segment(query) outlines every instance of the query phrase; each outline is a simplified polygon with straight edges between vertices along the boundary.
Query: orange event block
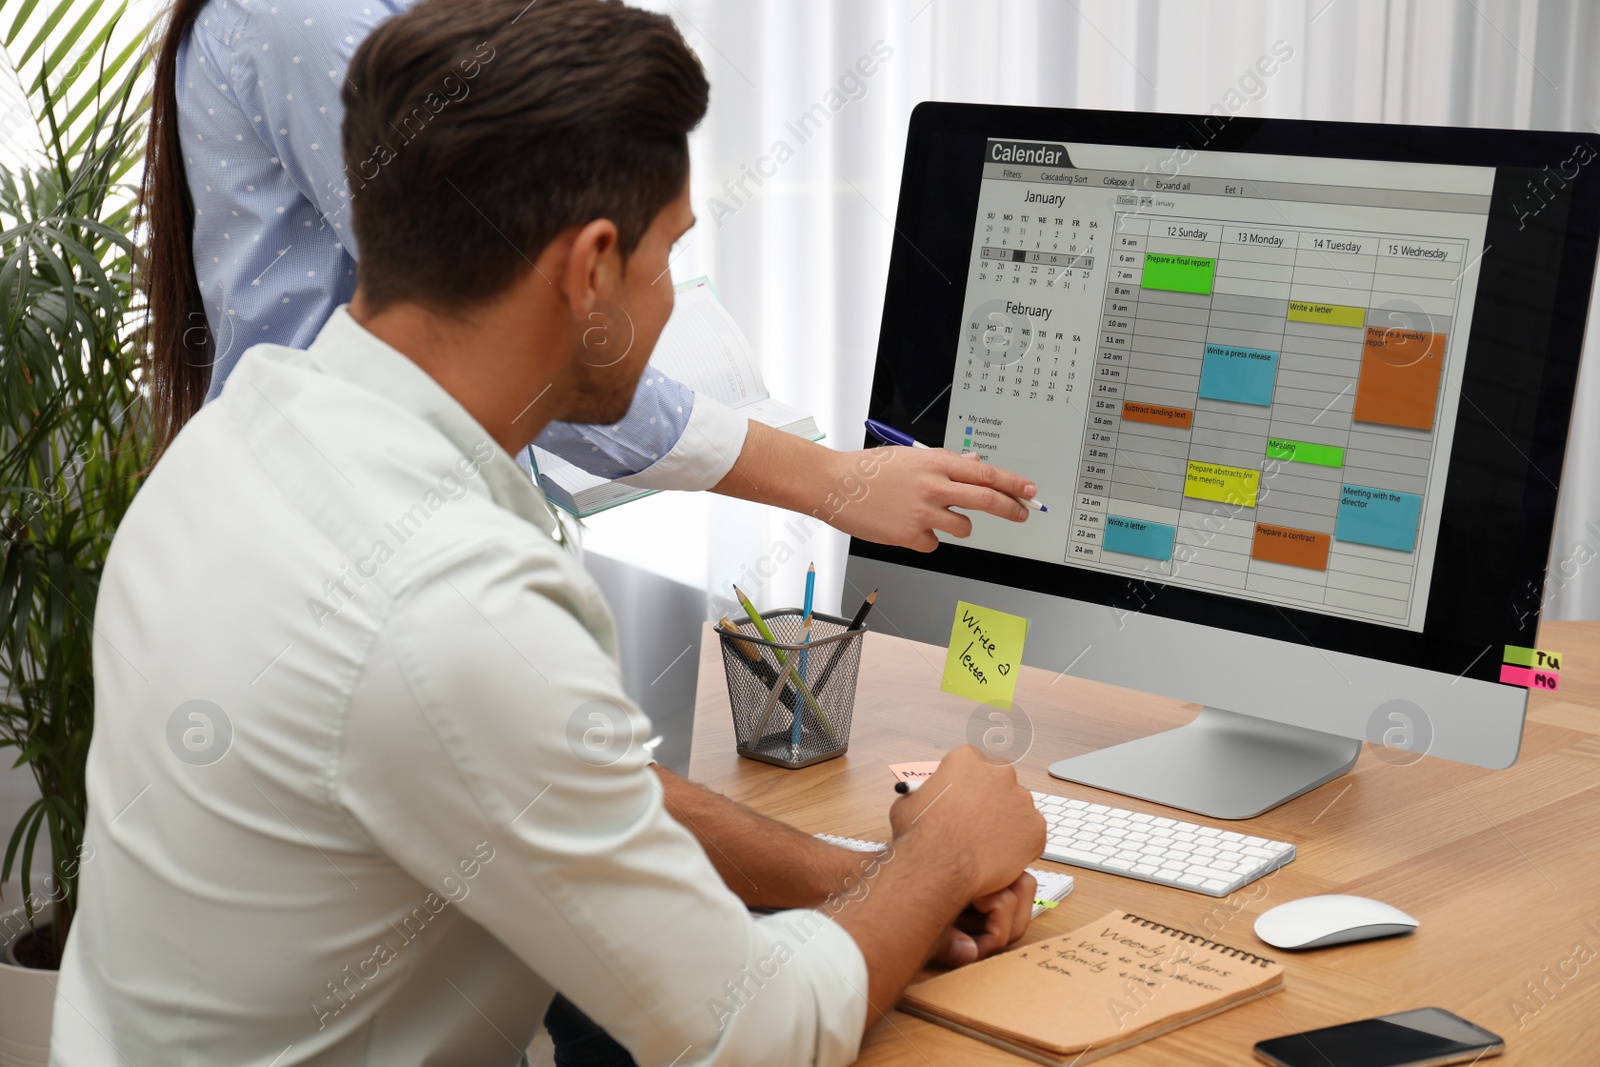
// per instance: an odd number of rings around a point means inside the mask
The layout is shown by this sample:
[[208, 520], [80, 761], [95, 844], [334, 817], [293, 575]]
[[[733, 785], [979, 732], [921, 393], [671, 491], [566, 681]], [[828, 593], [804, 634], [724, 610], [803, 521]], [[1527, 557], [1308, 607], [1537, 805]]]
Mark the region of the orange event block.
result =
[[1127, 421], [1174, 427], [1187, 430], [1191, 428], [1193, 415], [1193, 411], [1168, 406], [1130, 401], [1124, 401], [1122, 409], [1122, 418]]
[[1316, 570], [1326, 570], [1331, 538], [1328, 534], [1257, 523], [1251, 551], [1252, 558], [1264, 561]]
[[1353, 411], [1354, 421], [1404, 427], [1427, 431], [1433, 428], [1447, 335], [1420, 331], [1368, 327]]

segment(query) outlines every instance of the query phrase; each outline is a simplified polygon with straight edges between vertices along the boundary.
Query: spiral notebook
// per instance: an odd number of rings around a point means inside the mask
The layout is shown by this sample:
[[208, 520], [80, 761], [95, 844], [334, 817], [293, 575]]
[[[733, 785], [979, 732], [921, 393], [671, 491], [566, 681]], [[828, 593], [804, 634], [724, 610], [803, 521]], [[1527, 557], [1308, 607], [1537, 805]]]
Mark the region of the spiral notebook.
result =
[[1275, 961], [1121, 911], [1113, 911], [1091, 923], [910, 986], [899, 1006], [902, 1010], [1046, 1065], [1083, 1064], [1283, 988], [1283, 967]]

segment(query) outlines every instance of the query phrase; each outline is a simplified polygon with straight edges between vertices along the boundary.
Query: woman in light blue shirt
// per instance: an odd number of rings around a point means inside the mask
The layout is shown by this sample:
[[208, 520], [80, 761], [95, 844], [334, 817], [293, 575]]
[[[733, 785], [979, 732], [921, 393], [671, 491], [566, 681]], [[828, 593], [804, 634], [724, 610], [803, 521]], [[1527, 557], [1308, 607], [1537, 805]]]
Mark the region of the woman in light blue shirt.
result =
[[[205, 400], [219, 394], [240, 354], [256, 342], [305, 346], [353, 291], [358, 254], [347, 218], [352, 183], [340, 151], [340, 91], [349, 57], [374, 24], [413, 5], [411, 0], [175, 0], [158, 59], [144, 195], [150, 238], [145, 269], [151, 313], [149, 378], [163, 447]], [[707, 489], [815, 515], [852, 536], [931, 552], [937, 530], [965, 538], [972, 520], [952, 508], [983, 511], [1021, 522], [1028, 514], [1011, 496], [1033, 496], [1034, 486], [1014, 474], [937, 450], [896, 449], [893, 463], [871, 463], [873, 489], [866, 499], [840, 508], [844, 488], [861, 482], [862, 460], [750, 421], [653, 369], [645, 374], [628, 415], [614, 426], [551, 425], [537, 443], [592, 473], [649, 488]]]

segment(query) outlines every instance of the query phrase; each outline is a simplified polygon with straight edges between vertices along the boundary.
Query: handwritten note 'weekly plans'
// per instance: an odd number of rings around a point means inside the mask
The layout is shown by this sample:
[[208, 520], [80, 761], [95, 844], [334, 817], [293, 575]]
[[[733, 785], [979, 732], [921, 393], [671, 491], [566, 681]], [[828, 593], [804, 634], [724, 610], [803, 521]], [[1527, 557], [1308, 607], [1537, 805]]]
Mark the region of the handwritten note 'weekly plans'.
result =
[[1010, 709], [1028, 628], [1027, 618], [958, 601], [941, 685], [944, 691], [1006, 710]]

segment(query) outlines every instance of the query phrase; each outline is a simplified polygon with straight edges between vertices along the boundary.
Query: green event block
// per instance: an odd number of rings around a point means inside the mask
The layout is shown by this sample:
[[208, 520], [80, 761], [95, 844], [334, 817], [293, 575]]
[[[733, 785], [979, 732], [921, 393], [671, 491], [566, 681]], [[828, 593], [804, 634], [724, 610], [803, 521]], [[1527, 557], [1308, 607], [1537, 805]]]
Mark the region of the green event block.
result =
[[1266, 447], [1266, 458], [1331, 467], [1342, 467], [1344, 451], [1341, 447], [1325, 445], [1274, 438], [1269, 438]]
[[1210, 258], [1154, 253], [1145, 253], [1141, 288], [1207, 295], [1211, 294], [1215, 269], [1215, 260]]

